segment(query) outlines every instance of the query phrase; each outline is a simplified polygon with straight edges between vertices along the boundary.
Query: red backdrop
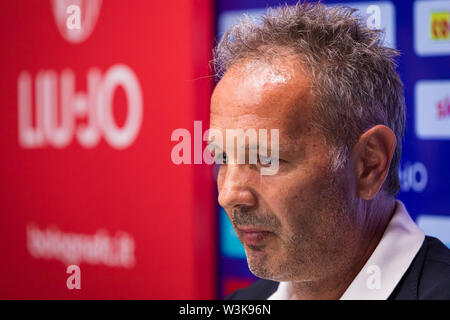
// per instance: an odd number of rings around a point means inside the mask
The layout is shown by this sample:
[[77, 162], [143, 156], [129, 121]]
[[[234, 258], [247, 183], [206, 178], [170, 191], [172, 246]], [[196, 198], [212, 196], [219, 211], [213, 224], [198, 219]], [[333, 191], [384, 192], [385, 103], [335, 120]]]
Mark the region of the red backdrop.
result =
[[[206, 130], [211, 82], [209, 64], [212, 41], [212, 10], [210, 1], [83, 0], [77, 1], [42, 0], [38, 1], [0, 1], [0, 96], [1, 181], [0, 187], [0, 298], [129, 298], [202, 299], [214, 297], [215, 266], [213, 180], [210, 167], [203, 165], [174, 165], [171, 160], [171, 132], [180, 127], [193, 132], [193, 120], [202, 120]], [[81, 289], [68, 290], [66, 267], [71, 264], [80, 265]], [[66, 22], [73, 12], [65, 11], [71, 3], [81, 8], [81, 29], [70, 29]]]

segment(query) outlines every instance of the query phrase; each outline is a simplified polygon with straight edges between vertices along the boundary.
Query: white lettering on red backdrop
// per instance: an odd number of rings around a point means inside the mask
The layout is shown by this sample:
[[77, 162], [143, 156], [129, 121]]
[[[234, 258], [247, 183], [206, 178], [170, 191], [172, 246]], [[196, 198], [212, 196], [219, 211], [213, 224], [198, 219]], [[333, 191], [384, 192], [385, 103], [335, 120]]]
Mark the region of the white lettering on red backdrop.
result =
[[[143, 116], [143, 98], [140, 82], [134, 71], [126, 64], [114, 64], [103, 72], [95, 66], [88, 69], [86, 75], [86, 88], [85, 92], [76, 89], [76, 72], [70, 68], [63, 68], [60, 72], [50, 68], [35, 71], [23, 70], [18, 74], [17, 87], [18, 127], [18, 141], [21, 148], [34, 149], [47, 147], [64, 148], [69, 146], [75, 138], [82, 147], [91, 148], [97, 146], [102, 137], [112, 148], [121, 149], [129, 147], [136, 140], [141, 127]], [[39, 228], [33, 222], [26, 227], [27, 249], [32, 257], [42, 259], [56, 259], [67, 265], [87, 264], [131, 268], [135, 266], [135, 241], [128, 233], [119, 232], [112, 236], [102, 228], [93, 234], [86, 234], [60, 231], [57, 227]], [[51, 0], [56, 24], [60, 33], [66, 41], [76, 45], [86, 40], [92, 33], [100, 12], [101, 0]], [[124, 123], [119, 127], [114, 118], [114, 95], [121, 87], [126, 97], [126, 114]], [[68, 19], [80, 19], [71, 21], [76, 27], [68, 28]], [[72, 17], [67, 14], [78, 15]]]
[[121, 267], [130, 268], [135, 265], [135, 256], [134, 252], [135, 246], [134, 239], [128, 234], [123, 232], [119, 232], [114, 236], [110, 236], [106, 230], [98, 230], [94, 235], [62, 232], [57, 227], [50, 227], [45, 229], [41, 229], [33, 224], [27, 225], [27, 248], [32, 257], [44, 259], [53, 259], [58, 260], [67, 265], [85, 263], [93, 265], [105, 265], [111, 267]]
[[[93, 148], [98, 144], [102, 136], [111, 147], [118, 149], [128, 148], [135, 140], [141, 127], [143, 107], [142, 91], [137, 76], [129, 66], [122, 64], [118, 64], [110, 67], [103, 76], [98, 68], [91, 68], [87, 73], [87, 93], [75, 91], [75, 72], [69, 69], [63, 70], [59, 76], [55, 70], [39, 70], [34, 79], [34, 86], [35, 102], [33, 108], [33, 77], [30, 72], [25, 70], [18, 75], [18, 139], [21, 147], [34, 149], [49, 146], [57, 148], [63, 148], [69, 145], [75, 136], [79, 143], [86, 148]], [[93, 31], [100, 12], [101, 0], [53, 0], [53, 11], [56, 24], [62, 36], [71, 43], [79, 43], [87, 39]], [[123, 127], [118, 127], [115, 121], [113, 104], [115, 91], [120, 87], [124, 89], [127, 99], [127, 115]], [[80, 28], [67, 28], [67, 8], [72, 6], [80, 8], [81, 16]], [[88, 124], [76, 125], [76, 119], [87, 119]]]
[[[19, 145], [24, 148], [38, 148], [50, 145], [56, 148], [63, 148], [70, 144], [75, 134], [82, 147], [91, 148], [97, 145], [102, 134], [110, 146], [119, 149], [126, 148], [135, 140], [141, 126], [142, 118], [142, 94], [138, 79], [132, 70], [123, 64], [110, 67], [103, 77], [98, 69], [93, 68], [87, 72], [87, 93], [75, 92], [75, 76], [72, 70], [64, 70], [59, 77], [56, 72], [51, 70], [39, 71], [36, 76], [35, 83], [35, 107], [32, 106], [32, 78], [29, 72], [24, 71], [19, 75], [18, 84], [18, 111]], [[123, 87], [128, 101], [128, 112], [124, 125], [120, 129], [115, 123], [113, 111], [113, 99], [115, 91], [118, 87]], [[88, 124], [75, 128], [75, 118], [87, 118]], [[60, 97], [59, 104], [56, 98]], [[33, 113], [35, 118], [33, 123]]]
[[[108, 69], [103, 77], [98, 69], [94, 68], [88, 71], [87, 78], [87, 93], [75, 92], [75, 76], [72, 70], [64, 70], [59, 77], [56, 72], [51, 70], [39, 71], [35, 79], [35, 107], [32, 106], [32, 77], [29, 72], [23, 70], [18, 79], [18, 113], [19, 145], [24, 148], [38, 148], [50, 145], [56, 148], [63, 148], [70, 144], [75, 133], [79, 143], [86, 148], [91, 148], [97, 145], [102, 134], [107, 142], [114, 148], [120, 149], [128, 147], [135, 140], [141, 126], [143, 105], [141, 89], [137, 78], [133, 71], [125, 65], [115, 65]], [[128, 105], [127, 117], [124, 124], [120, 129], [115, 123], [113, 111], [113, 99], [115, 91], [118, 87], [122, 87], [127, 97]], [[88, 125], [81, 125], [75, 129], [75, 118], [88, 118]], [[57, 97], [61, 97], [59, 103]], [[33, 123], [33, 113], [35, 118]]]

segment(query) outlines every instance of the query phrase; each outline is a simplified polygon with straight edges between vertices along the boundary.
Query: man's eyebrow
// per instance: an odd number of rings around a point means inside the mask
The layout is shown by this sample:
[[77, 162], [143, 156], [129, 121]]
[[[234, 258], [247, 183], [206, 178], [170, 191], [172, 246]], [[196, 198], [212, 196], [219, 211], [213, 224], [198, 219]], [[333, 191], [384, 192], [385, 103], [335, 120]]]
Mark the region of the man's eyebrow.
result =
[[[266, 150], [271, 151], [272, 149], [270, 145], [270, 144], [266, 146], [267, 145], [251, 144], [246, 144], [246, 148], [247, 146], [249, 150], [260, 150], [261, 148], [265, 148]], [[222, 147], [217, 144], [213, 141], [212, 140], [208, 140], [207, 143], [207, 147], [209, 148], [213, 148], [217, 149], [222, 150]], [[275, 149], [278, 150], [280, 152], [285, 152], [283, 151], [289, 150], [289, 148], [287, 144], [281, 144]]]
[[[266, 148], [264, 149], [270, 151], [272, 150], [272, 146], [270, 144], [266, 145], [257, 145], [251, 144], [249, 145], [248, 146], [249, 150], [259, 150], [257, 149]], [[279, 144], [275, 150], [282, 151], [288, 150], [288, 149], [287, 145], [281, 144]]]

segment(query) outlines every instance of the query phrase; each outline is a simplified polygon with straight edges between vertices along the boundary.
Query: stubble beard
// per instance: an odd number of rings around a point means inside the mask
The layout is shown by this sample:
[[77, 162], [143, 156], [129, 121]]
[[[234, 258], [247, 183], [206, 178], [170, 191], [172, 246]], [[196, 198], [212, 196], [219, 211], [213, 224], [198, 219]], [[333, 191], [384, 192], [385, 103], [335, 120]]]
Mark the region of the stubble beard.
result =
[[[329, 226], [334, 232], [327, 230], [320, 234], [297, 232], [288, 237], [281, 234], [276, 234], [277, 249], [267, 246], [259, 247], [244, 245], [249, 269], [254, 275], [260, 278], [276, 281], [299, 281], [303, 282], [312, 281], [319, 278], [323, 275], [332, 272], [333, 261], [343, 260], [337, 248], [341, 245], [347, 245], [341, 241], [345, 238], [345, 229], [352, 223], [349, 219], [351, 207], [351, 203], [347, 201], [342, 185], [342, 172], [329, 172], [331, 182], [323, 190], [322, 196], [317, 199], [311, 206], [311, 211], [315, 208], [321, 208], [318, 212], [310, 211], [310, 215], [301, 215], [295, 220], [295, 224], [301, 226], [307, 224], [314, 225], [314, 221], [321, 221], [313, 218], [316, 215], [332, 212], [330, 217], [334, 222]], [[293, 230], [303, 230], [301, 227]]]

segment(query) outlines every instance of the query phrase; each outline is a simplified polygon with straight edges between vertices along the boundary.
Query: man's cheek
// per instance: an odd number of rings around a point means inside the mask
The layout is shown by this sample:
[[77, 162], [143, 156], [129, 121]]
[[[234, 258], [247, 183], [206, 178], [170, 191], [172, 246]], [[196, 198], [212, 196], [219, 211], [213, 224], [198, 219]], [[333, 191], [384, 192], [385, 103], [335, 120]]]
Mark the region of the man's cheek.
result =
[[221, 188], [222, 190], [223, 182], [223, 170], [221, 169], [219, 169], [217, 176], [217, 184], [218, 192], [220, 195]]

